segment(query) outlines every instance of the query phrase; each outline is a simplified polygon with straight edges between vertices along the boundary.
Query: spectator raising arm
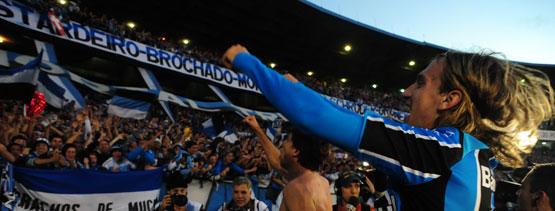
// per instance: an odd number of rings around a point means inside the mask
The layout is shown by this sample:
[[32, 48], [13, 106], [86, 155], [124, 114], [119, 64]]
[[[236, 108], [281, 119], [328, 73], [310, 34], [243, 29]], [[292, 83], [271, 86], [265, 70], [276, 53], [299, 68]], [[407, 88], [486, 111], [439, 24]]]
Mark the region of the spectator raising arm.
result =
[[284, 175], [288, 174], [287, 173], [284, 168], [281, 167], [279, 160], [280, 152], [278, 148], [271, 142], [262, 129], [258, 123], [255, 116], [247, 116], [243, 121], [249, 125], [253, 130], [257, 136], [260, 140], [260, 142], [267, 156], [267, 158], [268, 162], [273, 169], [277, 170], [280, 174]]

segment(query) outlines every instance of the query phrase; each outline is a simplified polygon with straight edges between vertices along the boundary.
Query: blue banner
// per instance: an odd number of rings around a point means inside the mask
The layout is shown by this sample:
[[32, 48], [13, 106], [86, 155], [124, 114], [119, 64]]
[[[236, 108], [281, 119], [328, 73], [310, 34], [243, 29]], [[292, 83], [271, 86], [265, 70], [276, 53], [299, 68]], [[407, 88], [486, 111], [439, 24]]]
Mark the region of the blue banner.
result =
[[163, 175], [162, 170], [137, 171], [118, 173], [92, 171], [83, 169], [61, 170], [53, 170], [33, 169], [14, 167], [15, 189], [16, 193], [19, 197], [14, 210], [140, 210], [153, 210], [158, 201], [159, 191], [162, 185], [162, 181]]

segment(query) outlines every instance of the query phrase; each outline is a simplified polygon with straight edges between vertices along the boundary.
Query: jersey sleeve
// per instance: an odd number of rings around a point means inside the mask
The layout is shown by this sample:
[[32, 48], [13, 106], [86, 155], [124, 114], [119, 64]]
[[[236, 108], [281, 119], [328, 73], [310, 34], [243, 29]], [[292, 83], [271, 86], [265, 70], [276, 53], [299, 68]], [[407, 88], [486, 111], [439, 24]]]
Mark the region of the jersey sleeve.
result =
[[364, 121], [362, 116], [339, 106], [328, 100], [318, 93], [298, 82], [294, 83], [290, 81], [275, 71], [267, 67], [255, 57], [247, 53], [240, 53], [235, 58], [232, 65], [247, 75], [253, 80], [269, 102], [279, 111], [296, 127], [302, 130], [320, 137], [326, 139], [333, 144], [352, 152], [356, 152], [362, 134]]

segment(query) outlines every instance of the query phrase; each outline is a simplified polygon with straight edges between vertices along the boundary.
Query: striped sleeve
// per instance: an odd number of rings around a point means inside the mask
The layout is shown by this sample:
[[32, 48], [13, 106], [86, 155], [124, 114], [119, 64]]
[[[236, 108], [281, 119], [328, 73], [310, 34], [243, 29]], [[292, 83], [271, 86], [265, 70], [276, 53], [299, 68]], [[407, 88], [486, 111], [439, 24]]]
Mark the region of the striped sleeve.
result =
[[450, 167], [462, 158], [462, 141], [461, 137], [462, 133], [457, 129], [453, 128], [448, 128], [426, 129], [415, 127], [386, 118], [371, 112], [366, 113], [366, 120], [365, 127], [358, 151], [360, 157], [364, 160], [370, 161], [376, 168], [386, 173], [404, 184], [413, 185], [424, 183], [450, 173]]

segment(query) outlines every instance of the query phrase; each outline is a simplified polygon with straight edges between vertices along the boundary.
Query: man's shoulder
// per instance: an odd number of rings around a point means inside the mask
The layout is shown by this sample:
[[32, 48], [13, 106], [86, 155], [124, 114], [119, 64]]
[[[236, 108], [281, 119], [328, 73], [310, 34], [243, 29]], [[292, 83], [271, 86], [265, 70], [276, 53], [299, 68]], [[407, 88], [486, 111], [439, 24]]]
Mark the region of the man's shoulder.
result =
[[306, 177], [298, 177], [292, 180], [286, 187], [290, 186], [294, 189], [300, 189], [329, 188], [329, 184], [328, 180], [324, 178], [324, 177], [317, 173], [316, 174], [312, 174]]
[[306, 193], [307, 191], [306, 183], [305, 185], [302, 181], [294, 180], [293, 180], [285, 186], [283, 190], [284, 198], [295, 197], [303, 197], [304, 195], [300, 193]]

